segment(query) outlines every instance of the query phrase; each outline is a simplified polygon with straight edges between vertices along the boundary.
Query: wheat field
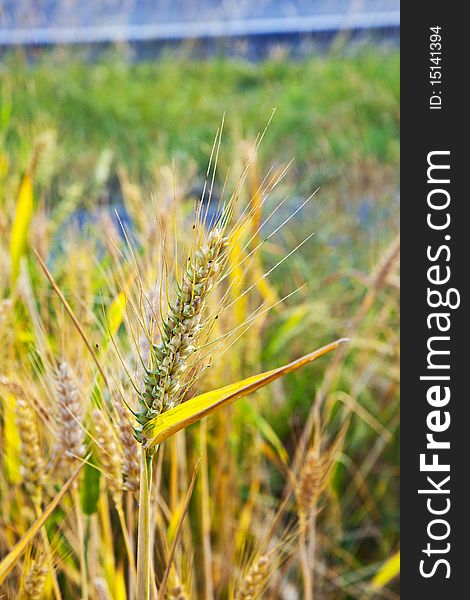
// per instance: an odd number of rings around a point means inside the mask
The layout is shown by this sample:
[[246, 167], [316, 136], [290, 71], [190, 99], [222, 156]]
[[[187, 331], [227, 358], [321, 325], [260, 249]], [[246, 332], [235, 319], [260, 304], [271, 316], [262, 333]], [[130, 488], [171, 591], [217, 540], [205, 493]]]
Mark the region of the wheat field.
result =
[[[281, 57], [256, 66], [228, 62], [192, 64], [169, 62], [127, 66], [114, 57], [85, 68], [71, 57], [49, 55], [32, 68], [16, 55], [2, 65], [0, 159], [0, 443], [0, 589], [6, 598], [120, 599], [395, 599], [399, 597], [398, 464], [399, 386], [399, 247], [396, 203], [398, 115], [396, 54], [386, 51], [316, 58], [300, 66]], [[307, 102], [313, 79], [322, 90]], [[217, 103], [206, 91], [220, 85]], [[63, 98], [57, 105], [49, 104], [51, 91]], [[172, 97], [172, 108], [161, 97]]]

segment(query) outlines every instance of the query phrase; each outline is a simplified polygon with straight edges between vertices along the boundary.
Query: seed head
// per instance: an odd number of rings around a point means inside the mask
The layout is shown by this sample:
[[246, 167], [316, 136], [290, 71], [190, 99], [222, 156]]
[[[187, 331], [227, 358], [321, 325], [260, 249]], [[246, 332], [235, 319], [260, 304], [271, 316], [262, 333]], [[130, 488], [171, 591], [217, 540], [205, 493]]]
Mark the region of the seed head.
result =
[[[187, 266], [181, 282], [178, 286], [176, 300], [169, 308], [167, 316], [162, 325], [161, 340], [159, 344], [154, 344], [151, 349], [151, 363], [144, 379], [144, 389], [140, 396], [140, 408], [138, 414], [138, 420], [141, 426], [154, 417], [180, 403], [185, 392], [184, 375], [191, 354], [197, 350], [197, 340], [208, 295], [219, 277], [228, 246], [228, 241], [220, 229], [213, 229], [208, 236], [206, 243], [196, 251], [193, 259]], [[135, 435], [141, 441], [139, 429]]]
[[261, 555], [251, 566], [241, 584], [235, 595], [235, 600], [253, 600], [259, 597], [263, 589], [269, 574], [270, 562], [268, 555]]
[[25, 488], [29, 495], [34, 506], [39, 507], [41, 503], [42, 490], [44, 481], [45, 465], [39, 439], [36, 414], [30, 403], [18, 396], [16, 405], [17, 413], [17, 422], [21, 443], [21, 471]]
[[35, 556], [35, 558], [25, 562], [27, 566], [23, 574], [18, 597], [24, 600], [40, 600], [43, 596], [47, 573], [48, 573], [46, 559], [44, 552]]
[[114, 501], [118, 503], [121, 497], [123, 486], [122, 461], [120, 449], [112, 430], [112, 425], [103, 415], [98, 409], [93, 412], [93, 420], [95, 431], [95, 441], [97, 446], [98, 456], [106, 478], [108, 486]]
[[59, 366], [56, 378], [56, 385], [58, 401], [58, 408], [56, 417], [58, 429], [58, 438], [56, 446], [56, 456], [61, 467], [70, 470], [70, 469], [77, 457], [81, 457], [85, 454], [83, 420], [83, 411], [77, 387], [69, 372], [68, 366], [66, 362], [62, 362]]
[[308, 451], [295, 489], [299, 514], [302, 525], [305, 525], [311, 517], [314, 508], [320, 496], [326, 487], [335, 464], [335, 459], [339, 446], [343, 439], [346, 430], [344, 429], [329, 448], [319, 455], [314, 446]]
[[123, 485], [125, 490], [133, 492], [137, 492], [139, 488], [140, 474], [139, 449], [135, 438], [133, 432], [130, 420], [122, 401], [118, 398], [114, 396], [114, 403], [117, 414], [117, 430], [122, 452], [122, 467]]
[[187, 600], [188, 597], [183, 588], [181, 585], [176, 585], [175, 587], [171, 588], [168, 592], [168, 596], [169, 600]]

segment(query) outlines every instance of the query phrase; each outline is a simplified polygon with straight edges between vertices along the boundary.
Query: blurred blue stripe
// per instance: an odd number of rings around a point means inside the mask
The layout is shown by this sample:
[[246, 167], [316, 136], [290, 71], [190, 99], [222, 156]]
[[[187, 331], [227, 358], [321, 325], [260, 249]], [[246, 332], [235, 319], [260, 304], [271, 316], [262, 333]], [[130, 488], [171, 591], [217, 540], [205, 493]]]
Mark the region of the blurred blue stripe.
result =
[[121, 24], [93, 26], [62, 27], [8, 28], [0, 29], [0, 45], [35, 44], [60, 44], [133, 41], [228, 37], [241, 36], [333, 31], [345, 29], [369, 29], [391, 27], [398, 27], [400, 22], [400, 10], [390, 11], [374, 11], [345, 14], [325, 14], [310, 16], [303, 16], [193, 22], [141, 24]]

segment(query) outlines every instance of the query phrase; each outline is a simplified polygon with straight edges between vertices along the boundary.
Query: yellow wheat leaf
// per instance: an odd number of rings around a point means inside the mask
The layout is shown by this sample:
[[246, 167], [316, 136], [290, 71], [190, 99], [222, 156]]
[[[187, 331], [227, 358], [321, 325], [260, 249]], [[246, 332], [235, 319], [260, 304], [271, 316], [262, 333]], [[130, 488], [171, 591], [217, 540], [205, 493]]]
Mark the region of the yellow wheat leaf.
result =
[[400, 573], [400, 551], [398, 551], [387, 560], [385, 562], [380, 569], [376, 574], [373, 579], [372, 583], [375, 588], [382, 588], [388, 584], [392, 580]]
[[4, 179], [6, 176], [8, 172], [9, 166], [9, 162], [8, 155], [5, 153], [1, 153], [0, 156], [0, 179]]
[[242, 228], [240, 227], [234, 233], [232, 247], [229, 256], [230, 269], [229, 274], [230, 283], [234, 300], [234, 312], [237, 324], [243, 323], [246, 320], [248, 312], [248, 299], [246, 294], [243, 294], [243, 286], [245, 282], [245, 274], [242, 265], [242, 260], [244, 255], [241, 242]]
[[173, 510], [171, 518], [168, 525], [167, 534], [167, 538], [169, 543], [173, 542], [181, 520], [184, 508], [184, 498], [182, 498], [177, 505]]
[[114, 596], [115, 600], [126, 600], [127, 598], [126, 584], [124, 570], [122, 563], [121, 562], [116, 570], [114, 584]]
[[113, 301], [110, 306], [108, 310], [107, 317], [107, 321], [110, 335], [115, 336], [123, 320], [126, 308], [126, 297], [124, 292], [120, 292]]
[[3, 450], [6, 472], [8, 480], [12, 483], [17, 483], [21, 482], [19, 453], [20, 443], [20, 438], [17, 425], [15, 408], [16, 404], [14, 396], [10, 393], [6, 393], [4, 398], [3, 407], [4, 431], [4, 443]]
[[311, 362], [335, 349], [346, 340], [342, 339], [336, 341], [302, 357], [291, 363], [251, 377], [218, 389], [197, 396], [161, 414], [148, 422], [143, 429], [143, 442], [145, 447], [150, 448], [162, 442], [175, 433], [228, 404], [259, 389], [277, 379]]
[[33, 213], [33, 193], [32, 180], [30, 174], [25, 174], [21, 182], [16, 205], [16, 210], [11, 232], [10, 243], [11, 275], [12, 284], [16, 281], [19, 271], [20, 260], [25, 251], [30, 223]]

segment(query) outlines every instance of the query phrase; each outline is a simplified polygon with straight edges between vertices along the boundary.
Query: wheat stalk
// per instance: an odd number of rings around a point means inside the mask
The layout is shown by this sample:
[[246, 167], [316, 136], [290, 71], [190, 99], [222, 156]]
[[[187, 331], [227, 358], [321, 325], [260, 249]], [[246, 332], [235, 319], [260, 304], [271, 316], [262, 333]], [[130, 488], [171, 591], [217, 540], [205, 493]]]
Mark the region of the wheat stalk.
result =
[[202, 328], [202, 319], [208, 296], [221, 274], [226, 256], [229, 243], [223, 229], [216, 227], [210, 231], [205, 241], [189, 259], [181, 281], [177, 287], [177, 298], [169, 307], [167, 315], [162, 325], [160, 343], [152, 345], [150, 366], [145, 371], [143, 392], [139, 396], [139, 409], [136, 417], [139, 425], [134, 431], [136, 439], [142, 444], [139, 504], [137, 578], [137, 597], [145, 600], [149, 599], [150, 573], [150, 489], [152, 477], [152, 456], [156, 449], [146, 450], [144, 446], [145, 441], [141, 428], [151, 419], [181, 402], [185, 391], [184, 376], [190, 357], [197, 349], [197, 341]]

